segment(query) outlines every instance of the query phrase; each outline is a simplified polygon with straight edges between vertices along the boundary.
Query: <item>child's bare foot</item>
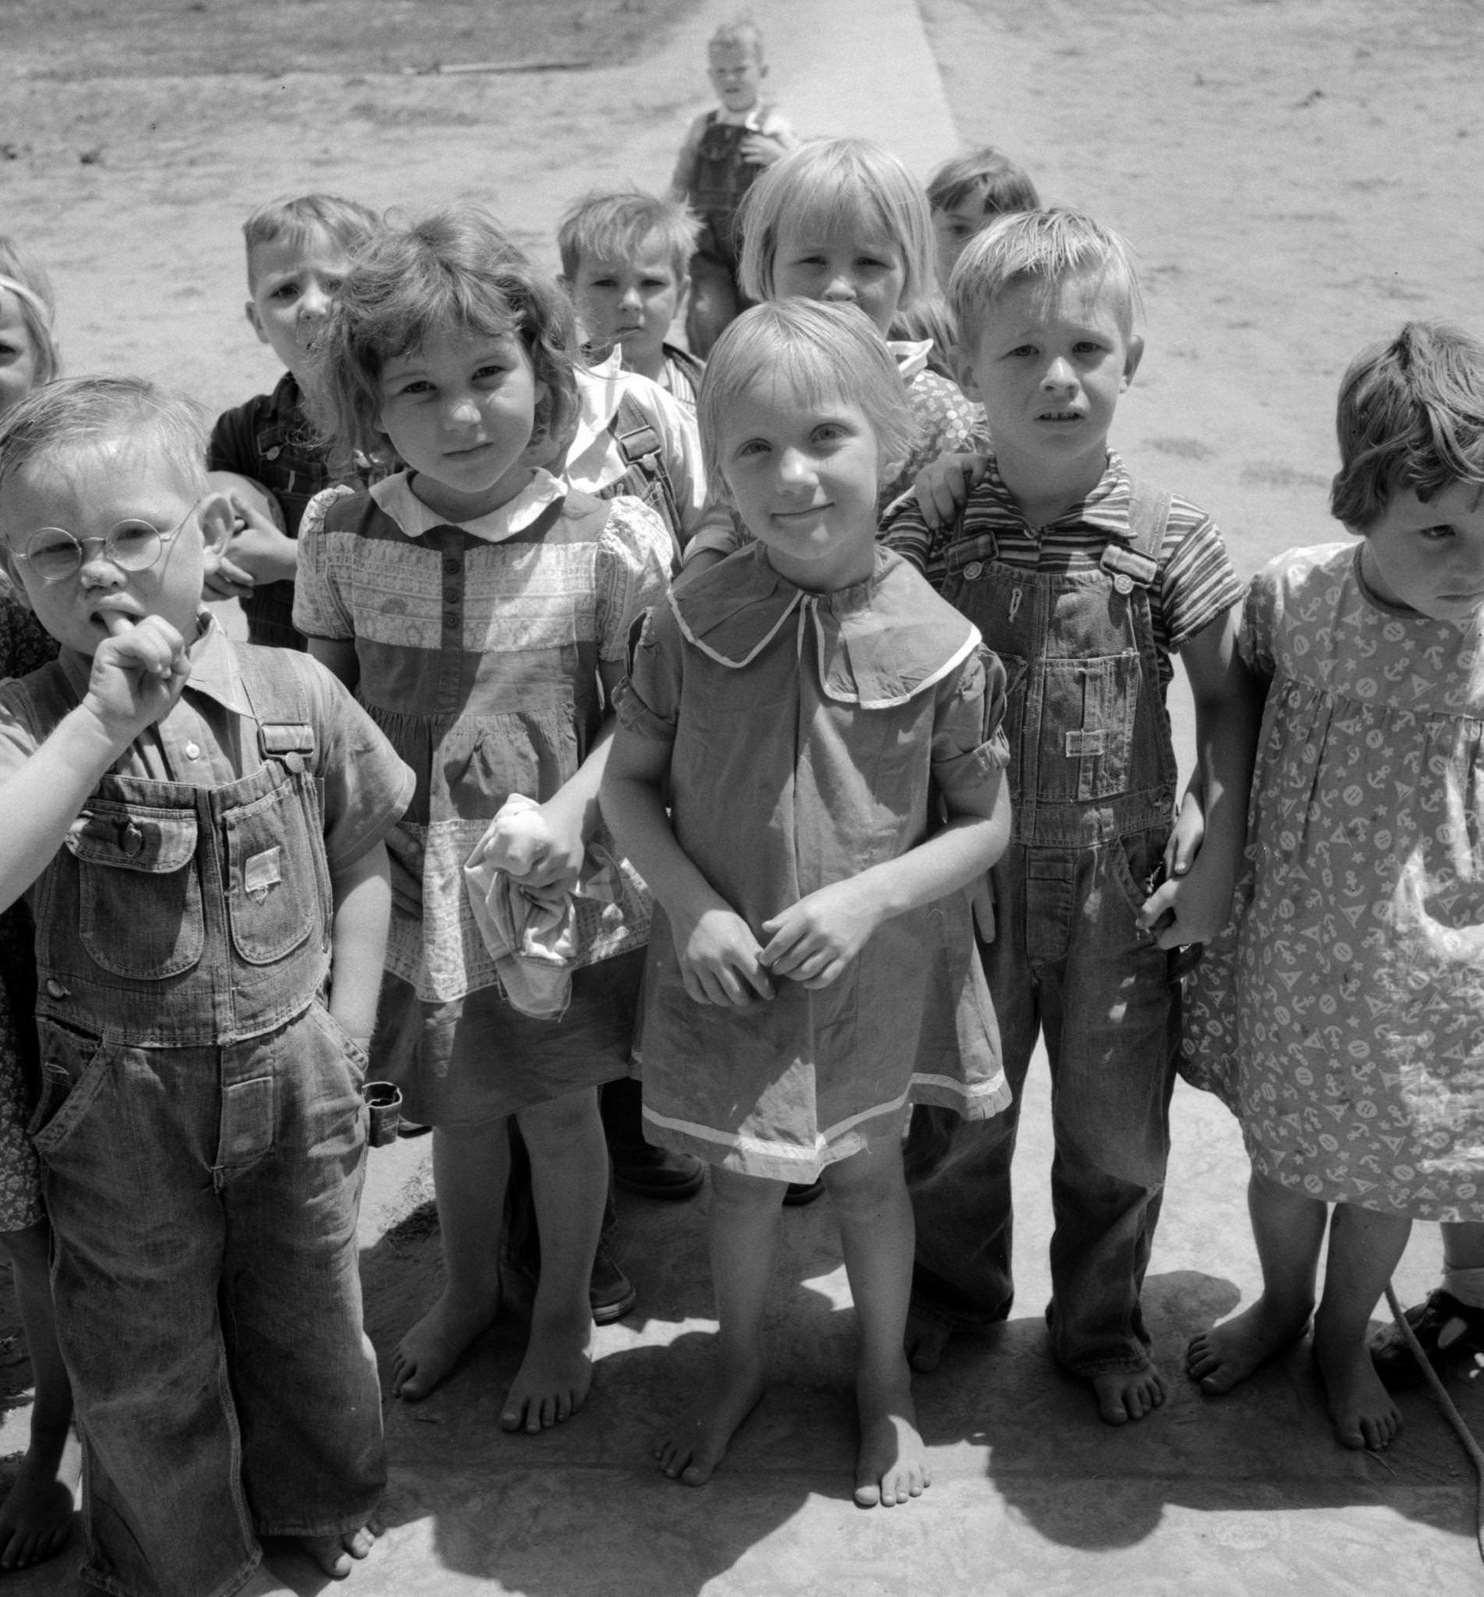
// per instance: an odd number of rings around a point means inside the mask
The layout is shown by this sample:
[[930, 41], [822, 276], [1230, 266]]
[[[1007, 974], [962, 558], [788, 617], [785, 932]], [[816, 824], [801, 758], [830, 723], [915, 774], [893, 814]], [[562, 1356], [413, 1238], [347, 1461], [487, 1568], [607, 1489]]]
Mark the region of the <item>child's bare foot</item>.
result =
[[455, 1300], [445, 1291], [429, 1310], [402, 1338], [394, 1353], [392, 1365], [392, 1393], [410, 1402], [423, 1399], [450, 1374], [466, 1350], [492, 1324], [499, 1307], [498, 1296], [487, 1302]]
[[591, 1343], [592, 1323], [590, 1317], [584, 1317], [580, 1324], [567, 1329], [533, 1322], [523, 1361], [510, 1388], [501, 1412], [500, 1427], [509, 1432], [522, 1430], [534, 1435], [572, 1417], [584, 1404], [592, 1381]]
[[1280, 1310], [1263, 1296], [1237, 1315], [1193, 1337], [1187, 1347], [1186, 1372], [1209, 1395], [1224, 1395], [1303, 1336], [1309, 1323], [1309, 1311]]
[[905, 1340], [906, 1355], [911, 1369], [920, 1373], [932, 1373], [938, 1369], [950, 1338], [951, 1330], [936, 1321], [909, 1314]]
[[344, 1580], [351, 1573], [354, 1561], [364, 1559], [373, 1548], [376, 1534], [371, 1525], [365, 1525], [348, 1532], [335, 1535], [293, 1538], [324, 1574], [335, 1580]]
[[904, 1367], [899, 1378], [882, 1381], [861, 1377], [856, 1385], [861, 1439], [857, 1458], [854, 1500], [859, 1507], [894, 1506], [918, 1496], [932, 1483], [926, 1449], [917, 1427], [909, 1377]]
[[694, 1487], [707, 1483], [727, 1451], [731, 1439], [761, 1399], [765, 1389], [761, 1360], [747, 1360], [719, 1368], [706, 1395], [690, 1408], [667, 1437], [655, 1447], [654, 1454], [664, 1475]]
[[1106, 1424], [1119, 1425], [1144, 1418], [1165, 1401], [1165, 1387], [1162, 1377], [1153, 1365], [1137, 1370], [1101, 1372], [1090, 1377], [1100, 1416]]
[[62, 1457], [54, 1467], [50, 1460], [51, 1449], [42, 1457], [34, 1447], [24, 1456], [16, 1479], [0, 1510], [0, 1569], [9, 1570], [25, 1568], [54, 1556], [65, 1546], [71, 1530], [81, 1466], [80, 1447], [70, 1435], [62, 1447]]
[[1336, 1438], [1346, 1448], [1376, 1450], [1384, 1449], [1395, 1439], [1401, 1428], [1402, 1418], [1376, 1373], [1364, 1342], [1347, 1340], [1336, 1346], [1316, 1334], [1314, 1356], [1325, 1388], [1327, 1406]]

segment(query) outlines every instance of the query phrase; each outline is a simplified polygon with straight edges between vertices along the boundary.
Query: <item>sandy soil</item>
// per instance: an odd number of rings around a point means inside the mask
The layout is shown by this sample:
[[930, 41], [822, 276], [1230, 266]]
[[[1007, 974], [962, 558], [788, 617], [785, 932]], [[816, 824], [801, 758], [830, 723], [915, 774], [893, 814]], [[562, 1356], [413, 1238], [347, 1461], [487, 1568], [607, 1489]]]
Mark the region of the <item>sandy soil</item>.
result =
[[[1334, 385], [1350, 354], [1410, 316], [1443, 316], [1484, 328], [1476, 66], [1484, 19], [1476, 0], [1430, 0], [1426, 8], [1367, 0], [1074, 0], [920, 0], [961, 141], [998, 143], [1026, 163], [1048, 198], [1096, 209], [1133, 239], [1145, 269], [1150, 347], [1115, 437], [1131, 461], [1216, 511], [1243, 572], [1280, 547], [1337, 535], [1326, 514]], [[0, 84], [0, 229], [20, 236], [54, 274], [68, 370], [137, 369], [187, 388], [214, 411], [272, 384], [277, 370], [243, 322], [239, 221], [260, 198], [313, 186], [414, 210], [460, 194], [488, 202], [527, 246], [550, 260], [552, 227], [565, 202], [586, 188], [629, 180], [661, 186], [686, 118], [706, 103], [701, 58], [686, 23], [656, 39], [646, 67], [599, 64], [590, 70], [446, 75], [366, 71], [335, 56], [318, 71], [259, 71], [235, 53], [231, 73], [150, 76], [136, 43], [125, 76], [102, 76], [98, 52], [80, 52], [75, 73], [56, 53], [27, 55], [24, 35], [5, 39], [12, 66]], [[774, 56], [779, 98], [818, 61]], [[804, 132], [837, 131], [817, 93]], [[0, 1340], [0, 1386], [25, 1377]], [[917, 137], [912, 162], [923, 171], [952, 148], [922, 150]], [[474, 37], [463, 59], [496, 59], [501, 52]], [[848, 77], [849, 38], [820, 43], [838, 52]], [[892, 142], [892, 129], [849, 125]], [[424, 40], [407, 60], [431, 58]]]

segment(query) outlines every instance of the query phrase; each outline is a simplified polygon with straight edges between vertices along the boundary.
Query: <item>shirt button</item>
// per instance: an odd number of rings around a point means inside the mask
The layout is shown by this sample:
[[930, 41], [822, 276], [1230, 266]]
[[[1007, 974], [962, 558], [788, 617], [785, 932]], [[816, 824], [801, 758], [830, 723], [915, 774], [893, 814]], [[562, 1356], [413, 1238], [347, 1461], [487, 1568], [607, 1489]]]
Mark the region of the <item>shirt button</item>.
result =
[[48, 978], [45, 984], [45, 989], [49, 997], [56, 999], [61, 999], [70, 996], [69, 991], [61, 982], [54, 978]]
[[978, 561], [972, 561], [964, 567], [963, 574], [966, 580], [975, 581], [983, 575], [983, 564]]
[[195, 761], [200, 757], [201, 751], [199, 746], [193, 741], [188, 741], [184, 746], [184, 753], [187, 759]]

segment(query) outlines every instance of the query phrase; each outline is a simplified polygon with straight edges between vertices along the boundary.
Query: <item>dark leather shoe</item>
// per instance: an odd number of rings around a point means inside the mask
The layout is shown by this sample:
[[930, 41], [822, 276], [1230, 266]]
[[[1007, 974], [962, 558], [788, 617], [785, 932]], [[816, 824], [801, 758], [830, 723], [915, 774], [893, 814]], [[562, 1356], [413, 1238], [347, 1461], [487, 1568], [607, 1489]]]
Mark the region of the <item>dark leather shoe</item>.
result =
[[663, 1201], [681, 1201], [693, 1197], [705, 1183], [705, 1165], [694, 1156], [642, 1143], [621, 1148], [609, 1148], [614, 1186], [626, 1192]]

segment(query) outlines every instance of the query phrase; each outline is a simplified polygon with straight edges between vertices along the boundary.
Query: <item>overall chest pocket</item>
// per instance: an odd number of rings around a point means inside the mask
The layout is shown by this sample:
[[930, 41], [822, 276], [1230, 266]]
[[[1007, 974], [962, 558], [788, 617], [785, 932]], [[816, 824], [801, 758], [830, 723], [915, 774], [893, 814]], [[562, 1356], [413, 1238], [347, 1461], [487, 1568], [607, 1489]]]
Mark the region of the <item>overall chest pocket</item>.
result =
[[103, 969], [124, 977], [153, 980], [177, 975], [197, 965], [204, 945], [204, 916], [195, 859], [198, 826], [193, 812], [113, 804], [98, 801], [68, 837], [66, 846], [75, 859], [79, 878], [79, 936], [88, 955]]
[[1136, 713], [1142, 674], [1141, 658], [1135, 651], [1110, 656], [1044, 660], [1041, 664], [1042, 699], [1036, 738], [1037, 788], [1040, 796], [1053, 800], [1087, 802], [1116, 797], [1130, 790]]
[[329, 924], [330, 892], [322, 851], [314, 846], [310, 826], [317, 807], [299, 783], [287, 781], [253, 801], [231, 809], [223, 820], [228, 877], [227, 916], [233, 948], [248, 963], [261, 965], [279, 961]]

